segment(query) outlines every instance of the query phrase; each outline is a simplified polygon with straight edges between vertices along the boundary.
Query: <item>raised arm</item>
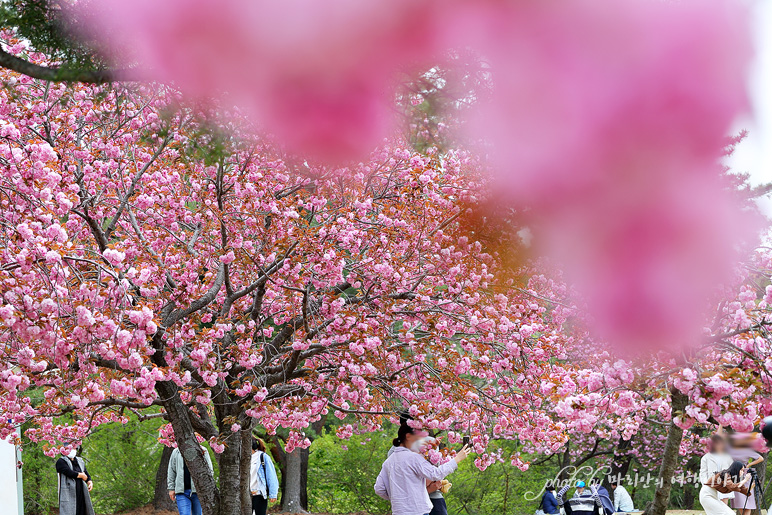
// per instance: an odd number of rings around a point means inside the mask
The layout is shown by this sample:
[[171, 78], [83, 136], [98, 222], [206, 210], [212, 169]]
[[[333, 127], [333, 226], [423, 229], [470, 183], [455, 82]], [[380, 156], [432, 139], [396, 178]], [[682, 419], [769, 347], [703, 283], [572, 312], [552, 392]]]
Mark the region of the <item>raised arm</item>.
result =
[[558, 492], [556, 498], [558, 506], [563, 506], [564, 504], [564, 497], [569, 488], [569, 485], [564, 485]]
[[592, 484], [590, 487], [591, 493], [596, 505], [597, 506], [602, 507], [602, 502], [600, 498], [599, 491], [599, 486], [596, 484]]

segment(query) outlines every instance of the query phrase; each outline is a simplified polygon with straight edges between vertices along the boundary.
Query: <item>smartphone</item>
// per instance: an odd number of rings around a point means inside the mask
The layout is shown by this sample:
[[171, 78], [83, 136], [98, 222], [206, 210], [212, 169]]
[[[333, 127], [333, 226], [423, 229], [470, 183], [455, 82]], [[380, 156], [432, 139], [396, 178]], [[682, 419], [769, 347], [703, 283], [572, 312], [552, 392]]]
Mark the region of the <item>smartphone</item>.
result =
[[464, 436], [462, 441], [462, 445], [465, 446], [470, 444], [470, 437], [468, 436]]

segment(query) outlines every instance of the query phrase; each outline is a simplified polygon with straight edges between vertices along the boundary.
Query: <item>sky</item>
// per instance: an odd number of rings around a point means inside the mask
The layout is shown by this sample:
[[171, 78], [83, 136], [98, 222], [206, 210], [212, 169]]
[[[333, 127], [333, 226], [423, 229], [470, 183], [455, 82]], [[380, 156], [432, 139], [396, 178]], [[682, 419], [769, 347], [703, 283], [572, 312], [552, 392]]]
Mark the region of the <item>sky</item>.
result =
[[[756, 48], [756, 54], [750, 71], [749, 84], [749, 91], [751, 102], [751, 112], [749, 116], [737, 121], [735, 133], [746, 128], [749, 132], [748, 137], [737, 147], [735, 154], [728, 159], [728, 163], [734, 171], [750, 173], [752, 184], [772, 183], [772, 0], [756, 0], [751, 5], [753, 36]], [[767, 215], [772, 215], [772, 198], [768, 197], [759, 201]]]

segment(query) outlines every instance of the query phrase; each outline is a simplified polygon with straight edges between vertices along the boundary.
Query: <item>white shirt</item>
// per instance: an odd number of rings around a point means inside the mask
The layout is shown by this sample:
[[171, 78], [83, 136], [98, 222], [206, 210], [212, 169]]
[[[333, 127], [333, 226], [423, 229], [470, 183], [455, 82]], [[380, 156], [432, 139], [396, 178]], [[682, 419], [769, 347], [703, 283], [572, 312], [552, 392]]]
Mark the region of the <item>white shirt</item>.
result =
[[700, 467], [700, 481], [703, 485], [718, 472], [727, 469], [732, 463], [732, 459], [730, 455], [725, 453], [721, 454], [713, 453], [707, 453], [701, 458]]
[[261, 455], [263, 454], [260, 450], [251, 454], [251, 464], [250, 468], [251, 474], [250, 488], [251, 492], [256, 492], [265, 499], [268, 499], [267, 490], [267, 486], [264, 481], [263, 482], [259, 476], [258, 469], [261, 465]]
[[436, 467], [430, 463], [422, 456], [403, 447], [397, 447], [384, 463], [375, 484], [375, 492], [381, 497], [390, 501], [393, 515], [427, 515], [433, 507], [426, 489], [426, 480], [439, 481], [457, 469], [457, 463], [453, 460]]
[[626, 512], [630, 512], [634, 511], [634, 507], [632, 499], [630, 495], [622, 485], [617, 485], [614, 490], [614, 507], [616, 511]]

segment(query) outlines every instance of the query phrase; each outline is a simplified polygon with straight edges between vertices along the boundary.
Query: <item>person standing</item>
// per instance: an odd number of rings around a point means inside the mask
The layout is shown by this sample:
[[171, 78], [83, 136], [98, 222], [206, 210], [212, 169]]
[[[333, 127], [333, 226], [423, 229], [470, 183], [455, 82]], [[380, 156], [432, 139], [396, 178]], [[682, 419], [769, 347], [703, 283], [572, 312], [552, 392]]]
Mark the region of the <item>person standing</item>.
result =
[[[752, 467], [764, 461], [764, 458], [757, 452], [752, 447], [759, 433], [737, 433], [732, 435], [732, 439], [727, 451], [733, 460], [741, 462], [748, 468]], [[750, 491], [750, 495], [746, 495], [738, 491], [732, 500], [732, 508], [738, 511], [738, 515], [750, 515], [757, 508], [755, 496], [751, 485]]]
[[702, 485], [699, 494], [699, 501], [707, 515], [734, 515], [734, 511], [723, 501], [722, 493], [729, 493], [727, 492], [720, 492], [715, 482], [715, 478], [718, 473], [727, 469], [732, 463], [731, 457], [727, 454], [727, 445], [723, 436], [719, 434], [715, 434], [711, 437], [709, 451], [701, 458], [700, 467], [700, 481]]
[[252, 499], [252, 509], [255, 515], [265, 515], [267, 510], [269, 500], [274, 503], [277, 499], [278, 493], [278, 479], [272, 459], [266, 452], [266, 448], [264, 442], [259, 439], [252, 439], [252, 451], [250, 471], [250, 487]]
[[77, 455], [77, 451], [73, 448], [66, 457], [62, 457], [57, 460], [55, 467], [58, 474], [59, 492], [59, 515], [95, 515], [90, 496], [93, 485], [91, 477], [86, 468], [83, 458]]
[[613, 492], [614, 501], [613, 502], [615, 511], [618, 512], [624, 513], [636, 511], [631, 497], [625, 488], [616, 481], [609, 483]]
[[[448, 515], [446, 502], [442, 491], [444, 482], [448, 485], [444, 487], [449, 489], [450, 483], [445, 480], [432, 481], [427, 479], [426, 489], [432, 504], [432, 509], [428, 515]], [[428, 443], [429, 446], [434, 446], [438, 443], [437, 440], [431, 437], [426, 437], [419, 439], [418, 443], [413, 445], [419, 449], [411, 449], [416, 452], [423, 453], [423, 443]], [[387, 458], [391, 456], [398, 447], [391, 446], [387, 454]], [[402, 422], [406, 424], [408, 419], [404, 418]]]
[[434, 507], [427, 492], [427, 482], [439, 481], [457, 469], [457, 465], [469, 455], [469, 446], [465, 445], [452, 460], [439, 466], [431, 465], [420, 453], [421, 438], [427, 434], [415, 432], [405, 421], [400, 426], [397, 437], [393, 441], [394, 450], [383, 464], [374, 487], [376, 494], [391, 502], [392, 515], [428, 515]]
[[[167, 487], [171, 500], [176, 502], [179, 514], [182, 515], [201, 515], [202, 512], [195, 485], [192, 479], [188, 468], [179, 449], [175, 448], [171, 455], [167, 471]], [[210, 472], [213, 474], [213, 466], [209, 455], [205, 448], [201, 445], [200, 450], [204, 456]]]

